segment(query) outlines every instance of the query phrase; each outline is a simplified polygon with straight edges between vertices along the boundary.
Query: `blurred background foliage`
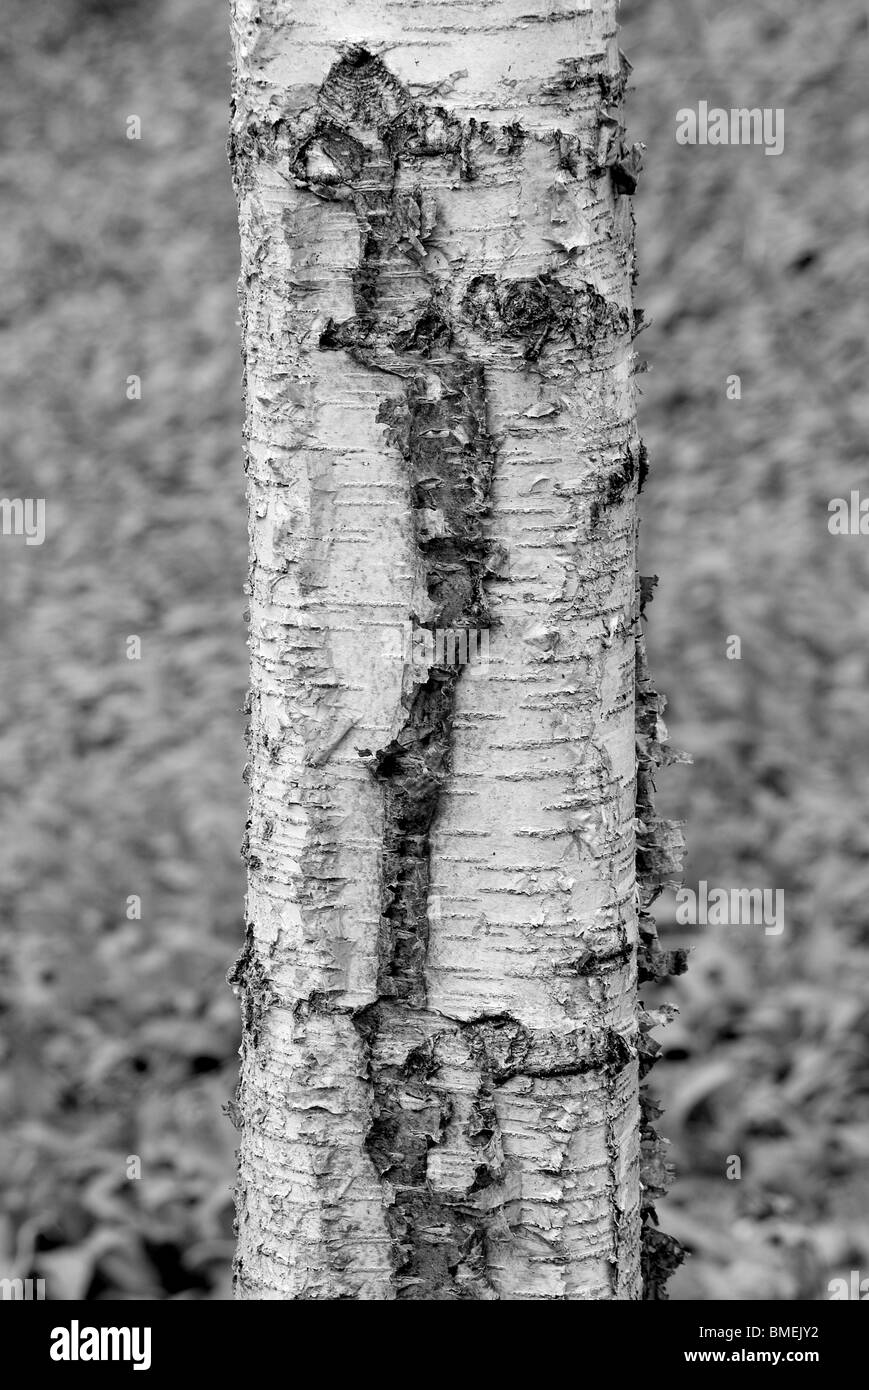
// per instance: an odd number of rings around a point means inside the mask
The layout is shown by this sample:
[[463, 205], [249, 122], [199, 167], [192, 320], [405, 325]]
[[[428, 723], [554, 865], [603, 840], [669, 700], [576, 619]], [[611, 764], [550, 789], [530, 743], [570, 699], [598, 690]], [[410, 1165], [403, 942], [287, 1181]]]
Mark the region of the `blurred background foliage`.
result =
[[[830, 536], [827, 502], [869, 485], [866, 304], [869, 299], [869, 187], [863, 176], [869, 132], [867, 10], [859, 0], [821, 0], [807, 7], [780, 0], [722, 5], [713, 0], [623, 0], [623, 45], [635, 66], [628, 110], [631, 135], [648, 145], [635, 207], [640, 265], [638, 300], [652, 322], [636, 344], [651, 370], [641, 378], [640, 424], [651, 458], [650, 484], [642, 496], [641, 570], [661, 576], [647, 630], [652, 671], [669, 698], [668, 722], [675, 745], [689, 749], [696, 765], [661, 776], [658, 803], [665, 814], [687, 819], [686, 885], [783, 889], [785, 928], [777, 937], [750, 926], [677, 928], [671, 892], [655, 906], [666, 944], [692, 947], [689, 972], [662, 991], [643, 990], [646, 1002], [678, 1004], [680, 1018], [657, 1035], [665, 1054], [652, 1076], [680, 1176], [660, 1210], [661, 1224], [693, 1252], [671, 1283], [670, 1297], [696, 1299], [826, 1298], [828, 1279], [869, 1267], [869, 698], [869, 549], [863, 536]], [[679, 146], [674, 138], [676, 110], [717, 106], [783, 109], [785, 151], [777, 158], [756, 147]], [[725, 385], [733, 373], [741, 378], [741, 400], [728, 400]], [[741, 660], [725, 657], [730, 635], [741, 640]]]
[[[224, 0], [0, 0], [3, 221], [0, 229], [2, 496], [46, 497], [49, 535], [42, 548], [5, 541], [0, 554], [0, 1008], [3, 1014], [0, 1153], [0, 1273], [46, 1277], [51, 1298], [228, 1298], [235, 1132], [222, 1110], [235, 1088], [238, 1012], [223, 976], [241, 941], [245, 653], [242, 618], [245, 554], [235, 211], [225, 154], [229, 81], [228, 21]], [[660, 1216], [692, 1253], [671, 1284], [675, 1299], [825, 1298], [828, 1278], [869, 1267], [867, 892], [869, 885], [869, 553], [866, 538], [828, 535], [827, 501], [864, 485], [867, 420], [867, 15], [862, 1], [623, 0], [623, 45], [634, 64], [629, 133], [649, 147], [635, 203], [641, 271], [638, 296], [651, 323], [636, 345], [647, 362], [640, 417], [653, 468], [643, 499], [643, 572], [661, 575], [647, 630], [654, 673], [669, 696], [671, 734], [696, 762], [661, 779], [661, 810], [690, 822], [686, 883], [784, 889], [786, 930], [776, 938], [750, 927], [677, 928], [672, 892], [657, 904], [665, 944], [692, 946], [690, 973], [643, 999], [680, 1006], [654, 1077], [680, 1177]], [[699, 102], [784, 108], [785, 152], [777, 159], [754, 147], [680, 147], [674, 141], [676, 109]], [[726, 400], [726, 377], [741, 375], [742, 399]], [[127, 376], [141, 376], [142, 400], [127, 400]], [[729, 635], [741, 637], [742, 660], [725, 659]], [[126, 139], [128, 116], [141, 117], [142, 140]], [[142, 660], [126, 659], [131, 634], [142, 638]]]

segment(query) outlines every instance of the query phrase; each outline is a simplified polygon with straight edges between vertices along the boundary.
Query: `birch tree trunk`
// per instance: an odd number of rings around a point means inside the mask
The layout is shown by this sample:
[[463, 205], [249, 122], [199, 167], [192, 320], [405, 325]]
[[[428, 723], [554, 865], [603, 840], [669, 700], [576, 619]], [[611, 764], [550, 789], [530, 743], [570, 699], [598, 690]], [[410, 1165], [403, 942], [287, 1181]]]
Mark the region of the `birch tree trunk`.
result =
[[636, 496], [644, 455], [635, 429], [632, 193], [638, 159], [623, 143], [619, 114], [627, 67], [617, 48], [614, 0], [310, 0], [233, 0], [235, 79], [230, 150], [239, 205], [251, 549], [247, 941], [231, 976], [243, 1000], [236, 1288], [243, 1299], [634, 1299], [641, 1296], [641, 1235], [652, 1185], [640, 1191], [641, 1136], [660, 1172], [652, 1130], [641, 1130], [639, 1072], [646, 1045], [637, 1004], [638, 946], [651, 973], [662, 968], [646, 908], [668, 855], [656, 849], [649, 792], [660, 749], [657, 700], [644, 675], [635, 570]]

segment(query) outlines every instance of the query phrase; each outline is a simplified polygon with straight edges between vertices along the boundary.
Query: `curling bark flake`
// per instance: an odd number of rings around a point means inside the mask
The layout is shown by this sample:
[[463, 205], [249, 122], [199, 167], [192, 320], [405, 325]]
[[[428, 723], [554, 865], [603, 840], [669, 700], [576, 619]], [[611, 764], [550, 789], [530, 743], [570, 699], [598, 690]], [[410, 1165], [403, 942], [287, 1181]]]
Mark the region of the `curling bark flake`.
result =
[[[643, 456], [634, 421], [631, 193], [638, 168], [617, 118], [627, 70], [616, 44], [615, 0], [592, 0], [583, 8], [537, 0], [234, 0], [235, 86], [230, 149], [239, 204], [251, 547], [247, 940], [231, 977], [244, 1002], [236, 1287], [243, 1299], [633, 1299], [641, 1296], [641, 1234], [650, 1212], [640, 1181], [640, 1139], [656, 1172], [663, 1166], [648, 1118], [641, 1125], [638, 1072], [652, 1047], [636, 1000], [638, 946], [648, 975], [666, 968], [646, 910], [669, 863], [649, 799], [652, 771], [663, 759], [656, 697], [645, 677], [635, 565], [636, 495]], [[412, 639], [416, 631], [489, 632], [489, 661], [456, 665]], [[639, 810], [634, 728], [636, 670], [642, 675]], [[637, 824], [647, 877], [636, 879]]]

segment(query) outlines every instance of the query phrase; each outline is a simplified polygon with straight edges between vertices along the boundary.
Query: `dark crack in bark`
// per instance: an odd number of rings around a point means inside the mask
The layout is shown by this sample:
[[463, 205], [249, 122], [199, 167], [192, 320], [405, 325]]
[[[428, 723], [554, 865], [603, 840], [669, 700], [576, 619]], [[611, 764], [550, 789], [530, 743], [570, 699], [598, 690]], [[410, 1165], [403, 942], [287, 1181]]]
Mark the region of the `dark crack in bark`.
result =
[[[482, 583], [487, 554], [482, 521], [488, 509], [494, 450], [487, 431], [484, 371], [453, 349], [449, 304], [424, 269], [425, 245], [437, 217], [432, 197], [421, 188], [398, 187], [401, 163], [436, 156], [466, 178], [471, 176], [469, 145], [476, 134], [487, 140], [490, 132], [413, 101], [380, 60], [357, 48], [333, 67], [320, 91], [315, 114], [294, 148], [290, 164], [296, 179], [321, 197], [351, 202], [359, 229], [359, 261], [352, 278], [354, 316], [325, 324], [318, 343], [323, 351], [343, 350], [368, 368], [402, 379], [402, 396], [384, 399], [378, 415], [407, 469], [416, 548], [422, 564], [429, 603], [422, 626], [432, 629], [478, 629], [488, 624]], [[428, 937], [429, 837], [442, 786], [449, 774], [452, 718], [460, 667], [435, 664], [405, 698], [406, 716], [396, 738], [368, 758], [383, 791], [384, 824], [377, 1003], [354, 1018], [365, 1044], [374, 1101], [366, 1148], [391, 1197], [385, 1213], [392, 1243], [396, 1297], [415, 1300], [495, 1297], [485, 1278], [485, 1230], [482, 1215], [458, 1192], [447, 1201], [432, 1194], [427, 1178], [427, 1154], [452, 1120], [449, 1095], [433, 1084], [439, 1065], [429, 1041], [423, 1041], [398, 1063], [381, 1058], [380, 1037], [407, 1027], [407, 1011], [424, 1009]], [[508, 143], [511, 148], [522, 136], [511, 130]]]
[[[476, 629], [486, 623], [482, 581], [486, 553], [481, 521], [487, 510], [494, 453], [486, 428], [485, 382], [482, 369], [452, 350], [449, 307], [424, 269], [425, 243], [435, 224], [434, 202], [424, 190], [397, 187], [401, 160], [436, 156], [464, 167], [470, 135], [467, 127], [440, 109], [416, 104], [379, 59], [357, 47], [333, 67], [319, 95], [316, 114], [294, 149], [291, 166], [297, 179], [323, 198], [350, 200], [359, 226], [360, 254], [352, 279], [355, 315], [341, 322], [328, 321], [319, 337], [321, 350], [344, 350], [362, 364], [403, 379], [403, 398], [384, 400], [378, 416], [407, 464], [416, 545], [423, 562], [431, 610], [423, 625], [429, 628]], [[428, 841], [441, 787], [448, 772], [454, 694], [460, 668], [436, 664], [409, 697], [405, 722], [396, 739], [371, 757], [372, 772], [383, 784], [385, 819], [379, 994], [419, 1007], [425, 999], [424, 967], [427, 947]]]
[[[379, 417], [388, 424], [387, 436], [404, 457], [410, 480], [415, 542], [423, 561], [427, 593], [435, 615], [425, 623], [431, 629], [478, 629], [489, 624], [483, 589], [486, 546], [482, 523], [488, 508], [493, 462], [492, 445], [486, 431], [485, 386], [482, 369], [459, 358], [446, 361], [431, 358], [427, 377], [413, 376], [407, 381], [403, 401], [384, 403]], [[418, 1005], [425, 1001], [429, 836], [441, 787], [449, 771], [452, 715], [460, 667], [433, 665], [426, 681], [416, 686], [410, 698], [405, 724], [395, 740], [374, 756], [373, 770], [384, 786], [385, 813], [383, 938], [381, 942], [380, 994]], [[429, 352], [425, 315], [410, 336], [413, 352]], [[439, 388], [432, 394], [432, 371]]]

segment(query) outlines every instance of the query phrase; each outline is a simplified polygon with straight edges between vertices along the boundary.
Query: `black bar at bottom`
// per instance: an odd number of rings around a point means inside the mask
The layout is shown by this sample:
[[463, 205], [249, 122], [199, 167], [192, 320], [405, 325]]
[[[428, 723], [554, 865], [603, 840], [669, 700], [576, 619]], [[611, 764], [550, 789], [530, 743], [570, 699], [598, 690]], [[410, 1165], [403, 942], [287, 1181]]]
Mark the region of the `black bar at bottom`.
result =
[[[388, 1340], [414, 1330], [395, 1309], [381, 1328], [365, 1313], [365, 1324], [345, 1330], [346, 1307], [332, 1314], [326, 1305], [309, 1302], [297, 1313], [276, 1303], [158, 1302], [79, 1303], [4, 1301], [0, 1303], [3, 1358], [11, 1377], [32, 1372], [63, 1384], [71, 1376], [92, 1379], [106, 1373], [161, 1382], [189, 1372], [200, 1378], [244, 1375], [248, 1383], [256, 1376], [334, 1380], [342, 1352], [355, 1373], [384, 1374]], [[531, 1322], [528, 1340], [517, 1340], [515, 1324], [501, 1343], [490, 1303], [475, 1324], [454, 1325], [463, 1342], [455, 1347], [455, 1369], [451, 1373], [450, 1326], [429, 1325], [440, 1350], [435, 1363], [442, 1385], [453, 1373], [460, 1382], [481, 1370], [490, 1378], [502, 1356], [515, 1379], [523, 1378], [522, 1362], [538, 1376], [554, 1359], [574, 1367], [577, 1381], [603, 1373], [620, 1379], [633, 1372], [658, 1378], [678, 1368], [701, 1380], [710, 1368], [739, 1373], [744, 1368], [764, 1367], [774, 1384], [779, 1373], [797, 1367], [827, 1375], [860, 1365], [868, 1321], [858, 1310], [833, 1301], [789, 1303], [594, 1303], [563, 1310], [550, 1325]], [[400, 1358], [393, 1369], [401, 1374]]]

